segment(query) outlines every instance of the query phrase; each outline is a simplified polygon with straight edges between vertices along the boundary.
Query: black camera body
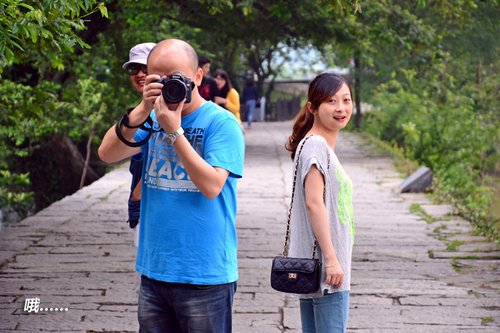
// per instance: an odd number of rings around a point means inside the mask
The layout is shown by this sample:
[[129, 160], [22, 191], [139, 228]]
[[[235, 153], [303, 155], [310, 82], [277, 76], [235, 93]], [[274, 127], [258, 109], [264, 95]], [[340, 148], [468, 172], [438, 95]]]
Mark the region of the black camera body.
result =
[[191, 93], [194, 87], [194, 83], [189, 78], [185, 77], [179, 72], [175, 72], [168, 77], [153, 81], [158, 82], [163, 84], [162, 91], [162, 95], [166, 103], [172, 104], [176, 104], [186, 99], [185, 103], [191, 103]]

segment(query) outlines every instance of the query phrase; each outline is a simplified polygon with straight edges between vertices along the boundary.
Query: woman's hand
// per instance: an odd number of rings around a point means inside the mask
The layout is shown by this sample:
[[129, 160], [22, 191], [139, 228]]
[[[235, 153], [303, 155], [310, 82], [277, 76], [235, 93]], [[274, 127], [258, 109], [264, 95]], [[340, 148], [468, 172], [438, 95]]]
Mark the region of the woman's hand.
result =
[[214, 98], [214, 102], [219, 105], [223, 105], [227, 104], [227, 99], [219, 96], [215, 96]]
[[336, 262], [333, 264], [326, 263], [325, 268], [327, 277], [326, 275], [325, 283], [331, 285], [332, 285], [336, 288], [338, 288], [342, 285], [344, 278], [344, 273], [338, 261], [334, 261]]

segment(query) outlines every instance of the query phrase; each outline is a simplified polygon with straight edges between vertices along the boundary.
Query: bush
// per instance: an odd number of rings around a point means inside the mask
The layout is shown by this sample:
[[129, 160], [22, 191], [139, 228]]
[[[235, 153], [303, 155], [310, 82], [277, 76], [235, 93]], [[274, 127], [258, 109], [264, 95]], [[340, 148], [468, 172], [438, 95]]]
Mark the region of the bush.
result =
[[498, 96], [500, 76], [494, 70], [479, 88], [474, 84], [465, 85], [459, 89], [454, 88], [450, 77], [447, 82], [435, 82], [416, 79], [410, 72], [406, 73], [407, 82], [392, 81], [379, 87], [374, 99], [375, 110], [367, 115], [364, 127], [369, 133], [398, 147], [406, 157], [417, 161], [433, 170], [435, 177], [435, 190], [444, 199], [453, 203], [461, 213], [479, 227], [491, 235], [498, 235], [498, 230], [489, 226], [491, 218], [488, 213], [492, 201], [493, 189], [485, 184], [490, 184], [499, 160]]
[[[0, 150], [0, 208], [5, 212], [15, 211], [21, 218], [76, 190], [80, 182], [81, 168], [75, 167], [73, 154], [79, 155], [78, 149], [73, 142], [84, 144], [93, 132], [103, 132], [109, 125], [100, 123], [101, 116], [98, 112], [106, 84], [90, 79], [80, 79], [73, 88], [76, 98], [62, 102], [60, 85], [45, 80], [33, 87], [8, 80], [0, 81], [0, 145], [9, 148]], [[99, 140], [99, 136], [93, 136], [95, 141]]]

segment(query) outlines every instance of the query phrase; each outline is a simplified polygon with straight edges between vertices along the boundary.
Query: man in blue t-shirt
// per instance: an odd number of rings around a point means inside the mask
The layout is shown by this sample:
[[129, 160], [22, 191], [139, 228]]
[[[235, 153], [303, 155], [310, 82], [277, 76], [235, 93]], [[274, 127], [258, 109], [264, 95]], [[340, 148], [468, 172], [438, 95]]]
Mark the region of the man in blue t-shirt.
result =
[[[238, 276], [237, 267], [237, 243], [235, 223], [236, 209], [236, 181], [243, 175], [244, 143], [241, 130], [235, 117], [211, 102], [205, 101], [199, 94], [197, 89], [203, 77], [195, 50], [184, 41], [172, 39], [160, 42], [150, 53], [147, 64], [148, 73], [141, 103], [106, 133], [98, 151], [102, 160], [109, 163], [119, 161], [142, 150], [147, 152], [142, 173], [142, 198], [140, 218], [141, 229], [136, 268], [142, 275], [138, 314], [141, 332], [187, 332], [193, 330], [203, 332], [231, 332], [231, 309]], [[175, 104], [168, 104], [162, 96], [163, 84], [155, 81], [161, 78], [169, 78], [175, 72], [179, 72], [187, 87], [192, 87], [191, 98]], [[143, 143], [139, 149], [123, 144]], [[139, 128], [150, 117], [151, 121]]]

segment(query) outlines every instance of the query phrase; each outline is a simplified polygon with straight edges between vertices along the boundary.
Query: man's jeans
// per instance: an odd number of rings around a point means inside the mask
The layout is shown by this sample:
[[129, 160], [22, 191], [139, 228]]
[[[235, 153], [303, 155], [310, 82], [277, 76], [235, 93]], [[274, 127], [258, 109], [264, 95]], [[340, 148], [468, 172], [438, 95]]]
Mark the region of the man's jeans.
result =
[[247, 100], [245, 104], [245, 109], [247, 112], [247, 122], [249, 127], [251, 126], [253, 119], [253, 115], [256, 105], [256, 100]]
[[328, 293], [323, 296], [309, 299], [300, 299], [300, 308], [303, 333], [321, 333], [325, 332], [332, 333], [341, 333], [346, 332], [347, 327], [349, 304], [349, 291], [342, 291], [344, 292]]
[[230, 333], [232, 329], [232, 320], [231, 320], [233, 297], [236, 290], [236, 282], [212, 286], [167, 283], [151, 279], [143, 275], [139, 294], [138, 315], [141, 333]]

